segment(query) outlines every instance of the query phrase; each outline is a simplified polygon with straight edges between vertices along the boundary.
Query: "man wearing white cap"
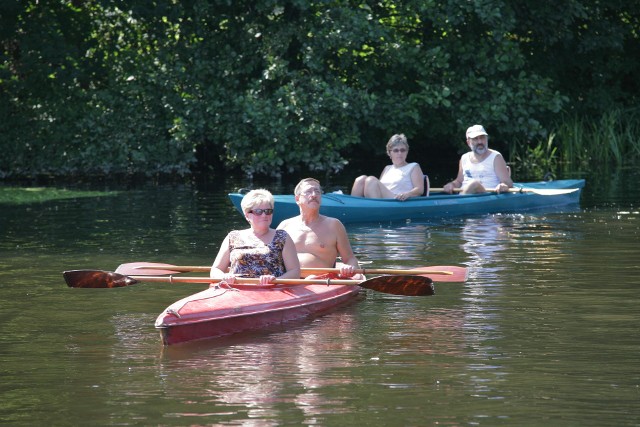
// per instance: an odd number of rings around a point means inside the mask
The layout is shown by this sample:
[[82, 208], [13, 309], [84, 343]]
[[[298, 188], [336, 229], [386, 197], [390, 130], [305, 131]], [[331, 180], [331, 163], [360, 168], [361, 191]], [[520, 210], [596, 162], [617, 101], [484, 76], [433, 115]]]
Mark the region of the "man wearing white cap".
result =
[[497, 151], [488, 148], [488, 135], [483, 126], [475, 125], [468, 128], [466, 132], [466, 141], [471, 151], [462, 155], [459, 164], [459, 169], [457, 178], [443, 186], [443, 190], [450, 194], [456, 189], [461, 188], [461, 194], [471, 194], [489, 191], [506, 192], [513, 186], [508, 167], [502, 155]]

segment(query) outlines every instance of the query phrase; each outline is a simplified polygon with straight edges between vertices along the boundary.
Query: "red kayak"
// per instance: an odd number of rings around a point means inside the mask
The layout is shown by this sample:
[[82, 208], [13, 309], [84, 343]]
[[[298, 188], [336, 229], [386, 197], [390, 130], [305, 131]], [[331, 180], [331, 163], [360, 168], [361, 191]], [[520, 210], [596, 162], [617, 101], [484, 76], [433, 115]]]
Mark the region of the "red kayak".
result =
[[217, 285], [173, 303], [158, 316], [155, 325], [161, 332], [163, 343], [169, 345], [226, 335], [250, 329], [256, 329], [270, 325], [277, 324], [315, 314], [319, 314], [335, 307], [355, 297], [361, 289], [359, 286], [343, 285], [302, 284], [293, 286], [270, 285], [266, 286], [255, 285], [233, 286]]

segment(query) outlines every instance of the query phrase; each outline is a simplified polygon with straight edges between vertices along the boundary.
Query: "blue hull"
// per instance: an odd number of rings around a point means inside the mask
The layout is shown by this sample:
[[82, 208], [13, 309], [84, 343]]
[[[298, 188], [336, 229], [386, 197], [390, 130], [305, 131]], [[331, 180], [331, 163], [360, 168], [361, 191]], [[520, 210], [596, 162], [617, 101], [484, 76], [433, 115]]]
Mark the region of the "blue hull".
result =
[[[515, 186], [536, 189], [571, 189], [576, 188], [580, 190], [571, 193], [558, 195], [541, 195], [529, 192], [500, 194], [494, 193], [486, 193], [475, 195], [450, 195], [443, 193], [433, 193], [428, 197], [411, 198], [403, 202], [392, 199], [371, 199], [333, 193], [323, 194], [321, 212], [325, 215], [338, 218], [344, 223], [401, 221], [409, 219], [416, 219], [496, 213], [518, 212], [556, 207], [579, 203], [581, 191], [585, 184], [584, 179], [520, 183], [516, 183]], [[272, 226], [276, 227], [282, 220], [298, 215], [299, 211], [293, 195], [274, 195], [275, 202]], [[240, 205], [243, 194], [231, 193], [229, 197], [236, 208], [242, 213]]]

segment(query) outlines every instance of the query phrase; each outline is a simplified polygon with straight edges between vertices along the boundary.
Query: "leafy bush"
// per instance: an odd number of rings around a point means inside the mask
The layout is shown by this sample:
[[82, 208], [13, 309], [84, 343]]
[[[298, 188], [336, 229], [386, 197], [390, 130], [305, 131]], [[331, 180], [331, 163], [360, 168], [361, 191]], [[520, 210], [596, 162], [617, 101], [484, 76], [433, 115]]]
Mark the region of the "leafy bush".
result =
[[[491, 1], [477, 2], [407, 0], [402, 2], [358, 2], [183, 0], [102, 0], [94, 2], [13, 0], [0, 5], [0, 129], [4, 148], [0, 153], [0, 177], [89, 174], [185, 174], [202, 167], [221, 173], [232, 171], [273, 176], [299, 171], [338, 172], [348, 164], [350, 156], [379, 152], [390, 135], [403, 131], [412, 141], [412, 150], [428, 152], [444, 143], [455, 147], [468, 125], [480, 122], [492, 130], [492, 141], [549, 140], [558, 112], [571, 109], [578, 117], [595, 117], [617, 106], [635, 105], [639, 91], [635, 76], [640, 56], [638, 38], [639, 7], [603, 0], [575, 0], [568, 3]], [[544, 146], [519, 153], [528, 163], [549, 154]], [[622, 139], [616, 157], [629, 151], [628, 138]], [[563, 141], [567, 131], [556, 132]], [[567, 150], [562, 157], [574, 159]]]

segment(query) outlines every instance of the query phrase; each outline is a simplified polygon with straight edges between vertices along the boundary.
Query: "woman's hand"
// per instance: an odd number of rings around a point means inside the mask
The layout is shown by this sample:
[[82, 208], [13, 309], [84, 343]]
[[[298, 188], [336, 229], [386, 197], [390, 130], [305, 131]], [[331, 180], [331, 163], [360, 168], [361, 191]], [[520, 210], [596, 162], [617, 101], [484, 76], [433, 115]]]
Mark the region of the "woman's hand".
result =
[[236, 278], [235, 274], [231, 273], [225, 273], [222, 278], [222, 282], [223, 281], [231, 285], [235, 283], [236, 279]]
[[260, 279], [260, 284], [262, 285], [266, 285], [271, 283], [276, 280], [276, 277], [272, 275], [261, 275], [259, 279]]

